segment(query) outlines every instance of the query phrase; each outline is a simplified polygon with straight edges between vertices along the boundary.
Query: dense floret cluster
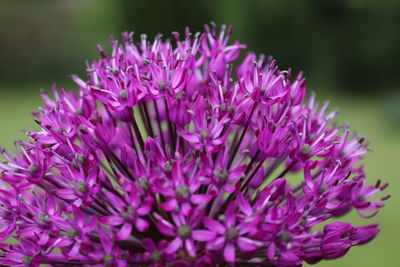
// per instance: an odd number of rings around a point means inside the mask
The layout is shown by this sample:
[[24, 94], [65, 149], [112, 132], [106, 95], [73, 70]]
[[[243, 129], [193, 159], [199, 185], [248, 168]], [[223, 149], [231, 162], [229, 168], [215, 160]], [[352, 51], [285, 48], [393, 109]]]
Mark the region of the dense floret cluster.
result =
[[376, 224], [358, 227], [334, 219], [354, 210], [367, 219], [375, 215], [388, 197], [373, 197], [386, 188], [387, 184], [367, 185], [363, 168], [358, 162], [367, 151], [365, 139], [349, 133], [348, 125], [338, 126], [334, 121], [335, 111], [327, 112], [327, 104], [318, 106], [313, 95], [305, 100], [305, 80], [302, 73], [292, 79], [290, 70], [281, 72], [273, 59], [247, 54], [241, 62], [237, 62], [240, 52], [246, 47], [238, 42], [228, 43], [231, 27], [217, 32], [215, 26], [206, 26], [204, 33], [192, 34], [187, 30], [182, 41], [178, 33], [173, 33], [174, 42], [157, 36], [151, 44], [143, 34], [139, 43], [135, 44], [131, 34], [123, 33], [121, 42], [111, 39], [112, 51], [109, 55], [98, 45], [101, 58], [87, 67], [87, 81], [71, 76], [78, 87], [77, 93], [53, 89], [54, 99], [42, 92], [44, 106], [33, 114], [41, 130], [26, 132], [30, 140], [17, 142], [14, 155], [2, 150], [0, 196], [0, 265], [38, 266], [46, 263], [52, 266], [76, 265], [99, 266], [215, 266], [221, 263], [263, 266], [300, 266], [303, 262], [314, 263], [343, 256], [352, 246], [363, 244], [373, 239], [378, 232]]

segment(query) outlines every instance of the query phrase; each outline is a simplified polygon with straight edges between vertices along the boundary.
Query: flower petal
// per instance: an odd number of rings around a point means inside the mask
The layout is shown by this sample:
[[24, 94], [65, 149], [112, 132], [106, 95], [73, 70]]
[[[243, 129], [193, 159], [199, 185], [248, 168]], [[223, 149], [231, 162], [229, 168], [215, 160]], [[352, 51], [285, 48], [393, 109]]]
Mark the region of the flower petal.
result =
[[196, 230], [192, 231], [192, 237], [197, 241], [210, 241], [215, 239], [216, 235], [216, 233], [211, 231], [205, 230]]
[[145, 232], [148, 228], [149, 227], [149, 223], [145, 220], [140, 218], [139, 217], [136, 221], [135, 225], [137, 229], [141, 232]]
[[161, 208], [166, 211], [171, 211], [175, 209], [177, 207], [178, 203], [176, 199], [175, 198], [171, 198], [169, 199], [165, 202], [161, 204]]
[[122, 225], [120, 224], [124, 223], [124, 219], [116, 215], [111, 215], [109, 216], [99, 217], [99, 221], [104, 224], [109, 226], [113, 226]]
[[182, 241], [180, 237], [177, 237], [166, 247], [165, 252], [169, 254], [175, 253], [182, 245]]
[[49, 238], [49, 234], [47, 232], [43, 232], [40, 236], [40, 238], [37, 243], [38, 245], [42, 246], [46, 244], [48, 242]]
[[105, 233], [103, 228], [100, 226], [98, 226], [98, 230], [100, 241], [101, 244], [103, 248], [106, 253], [110, 253], [112, 249], [113, 243], [109, 236]]
[[206, 204], [215, 196], [208, 194], [195, 194], [191, 196], [190, 199], [192, 203], [198, 205], [202, 204]]
[[225, 227], [220, 223], [219, 222], [208, 217], [204, 217], [203, 220], [204, 225], [209, 229], [209, 230], [214, 231], [220, 234], [225, 234]]
[[69, 251], [67, 255], [70, 257], [74, 257], [78, 255], [79, 254], [80, 244], [79, 242], [75, 242], [73, 246], [70, 251]]
[[225, 247], [224, 252], [224, 259], [228, 262], [235, 262], [235, 248], [233, 244], [232, 243], [228, 243]]
[[239, 237], [237, 241], [237, 243], [240, 249], [244, 251], [253, 251], [260, 247], [262, 244], [261, 242], [247, 238], [243, 237]]
[[240, 191], [237, 195], [237, 202], [240, 210], [246, 215], [250, 215], [254, 212], [253, 211], [250, 205], [247, 200], [246, 200], [241, 192]]
[[189, 239], [186, 239], [185, 242], [185, 246], [186, 250], [191, 257], [194, 258], [196, 255], [196, 250], [194, 245], [193, 240]]
[[118, 233], [117, 232], [116, 238], [119, 240], [126, 240], [128, 238], [132, 231], [132, 224], [128, 223], [124, 223], [122, 227]]

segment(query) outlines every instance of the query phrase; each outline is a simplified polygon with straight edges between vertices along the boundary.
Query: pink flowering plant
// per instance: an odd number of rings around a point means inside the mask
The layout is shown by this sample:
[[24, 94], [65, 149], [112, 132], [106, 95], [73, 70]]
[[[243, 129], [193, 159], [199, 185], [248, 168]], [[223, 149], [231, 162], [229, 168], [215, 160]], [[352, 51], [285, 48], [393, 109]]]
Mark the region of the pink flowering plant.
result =
[[175, 32], [171, 41], [157, 36], [152, 43], [142, 34], [139, 44], [134, 42], [131, 34], [123, 33], [121, 42], [111, 38], [112, 51], [109, 55], [98, 45], [101, 58], [87, 67], [87, 78], [72, 77], [78, 88], [77, 92], [53, 89], [53, 98], [42, 92], [43, 107], [33, 113], [40, 130], [25, 132], [30, 141], [17, 141], [13, 155], [1, 149], [0, 175], [0, 266], [66, 266], [216, 266], [220, 264], [253, 266], [300, 266], [305, 262], [313, 264], [322, 260], [343, 257], [352, 246], [365, 244], [373, 239], [379, 231], [377, 224], [357, 226], [339, 221], [340, 217], [354, 210], [363, 218], [373, 217], [389, 196], [375, 196], [388, 186], [378, 181], [373, 185], [367, 185], [363, 166], [358, 162], [368, 151], [364, 138], [350, 133], [348, 125], [336, 125], [335, 111], [329, 112], [326, 103], [318, 105], [313, 94], [305, 100], [306, 87], [303, 72], [292, 78], [291, 70], [279, 71], [275, 60], [249, 53], [238, 63], [239, 54], [247, 47], [237, 41], [229, 44], [230, 27], [217, 32], [216, 27], [206, 25], [204, 33], [191, 34], [187, 28], [183, 39]]

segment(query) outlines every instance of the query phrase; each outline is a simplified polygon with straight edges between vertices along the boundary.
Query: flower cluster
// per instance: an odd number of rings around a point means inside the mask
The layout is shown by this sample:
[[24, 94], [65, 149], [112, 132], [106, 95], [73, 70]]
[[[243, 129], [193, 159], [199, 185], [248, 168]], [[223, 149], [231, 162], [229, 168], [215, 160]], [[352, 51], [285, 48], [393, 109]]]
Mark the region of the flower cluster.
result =
[[231, 27], [217, 32], [215, 26], [205, 25], [205, 32], [193, 35], [187, 30], [182, 41], [178, 33], [172, 33], [175, 41], [165, 40], [158, 36], [150, 43], [143, 34], [139, 43], [135, 45], [131, 34], [123, 33], [121, 42], [111, 38], [112, 50], [109, 55], [98, 45], [101, 58], [87, 67], [87, 81], [71, 76], [78, 88], [77, 92], [53, 89], [54, 99], [42, 92], [44, 107], [33, 113], [40, 130], [27, 132], [30, 141], [17, 141], [14, 155], [2, 150], [0, 196], [0, 265], [38, 266], [45, 263], [54, 266], [72, 265], [95, 266], [215, 266], [219, 264], [254, 264], [258, 266], [301, 266], [303, 262], [314, 263], [343, 256], [352, 246], [363, 244], [374, 238], [378, 231], [376, 224], [358, 227], [345, 223], [328, 221], [354, 210], [366, 218], [374, 216], [389, 196], [379, 198], [375, 195], [386, 188], [387, 184], [367, 185], [363, 168], [358, 162], [367, 151], [365, 139], [350, 133], [348, 125], [338, 126], [333, 122], [336, 112], [327, 112], [327, 104], [317, 105], [313, 95], [305, 101], [305, 81], [302, 72], [292, 79], [290, 70], [281, 72], [273, 59], [248, 53], [242, 62], [236, 63], [243, 45], [238, 42], [228, 43]]

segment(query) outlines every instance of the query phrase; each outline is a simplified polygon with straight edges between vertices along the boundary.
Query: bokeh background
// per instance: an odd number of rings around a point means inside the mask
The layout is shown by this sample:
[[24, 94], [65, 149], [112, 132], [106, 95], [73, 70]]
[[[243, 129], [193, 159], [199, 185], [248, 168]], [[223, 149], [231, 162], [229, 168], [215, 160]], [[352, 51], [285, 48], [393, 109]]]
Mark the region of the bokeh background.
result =
[[361, 225], [376, 222], [381, 225], [381, 234], [370, 244], [354, 248], [342, 259], [320, 263], [319, 266], [398, 266], [398, 257], [400, 234], [398, 226], [400, 217], [399, 213], [400, 121], [400, 78], [398, 65], [400, 61], [400, 0], [301, 0], [254, 0], [250, 1], [238, 0], [167, 1], [103, 0], [0, 0], [0, 146], [10, 149], [15, 139], [24, 138], [21, 130], [35, 127], [30, 112], [41, 105], [38, 93], [41, 88], [50, 90], [52, 83], [73, 90], [74, 86], [69, 77], [70, 73], [85, 77], [85, 62], [97, 58], [96, 43], [108, 48], [108, 35], [118, 36], [123, 30], [133, 31], [138, 35], [145, 32], [151, 37], [158, 33], [169, 36], [172, 31], [183, 32], [186, 25], [190, 26], [193, 32], [202, 30], [202, 25], [211, 21], [234, 26], [233, 39], [239, 39], [255, 52], [274, 56], [282, 70], [290, 67], [295, 71], [304, 70], [308, 81], [308, 90], [316, 92], [320, 101], [330, 100], [332, 108], [340, 108], [339, 122], [349, 121], [355, 130], [370, 139], [372, 152], [365, 158], [366, 171], [371, 183], [380, 178], [391, 183], [388, 191], [392, 196], [381, 213], [368, 221], [352, 215], [339, 219]]

